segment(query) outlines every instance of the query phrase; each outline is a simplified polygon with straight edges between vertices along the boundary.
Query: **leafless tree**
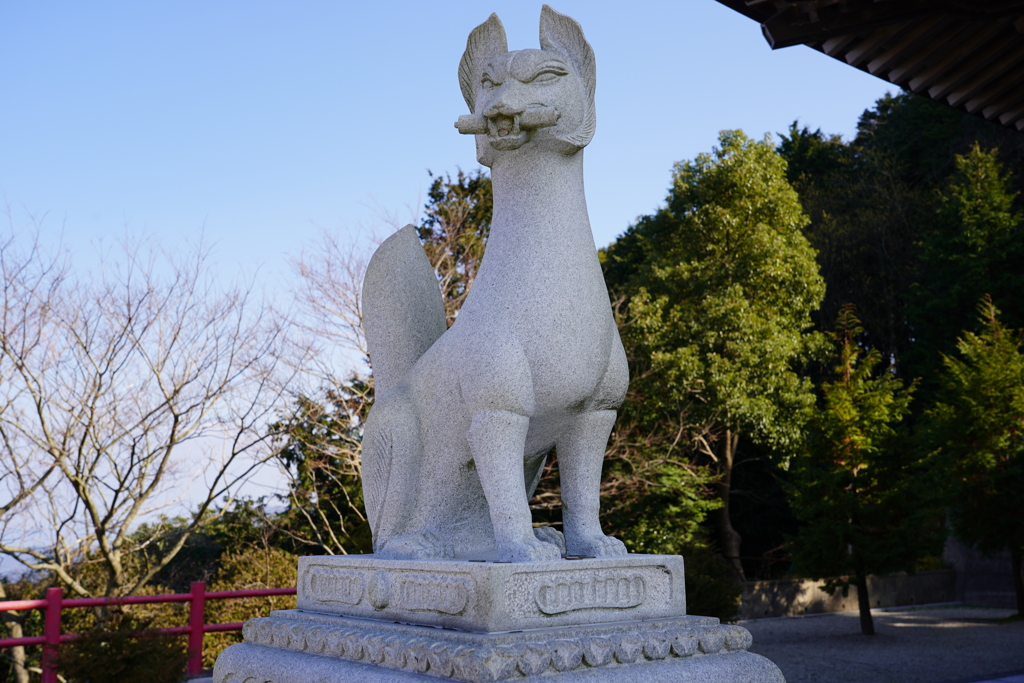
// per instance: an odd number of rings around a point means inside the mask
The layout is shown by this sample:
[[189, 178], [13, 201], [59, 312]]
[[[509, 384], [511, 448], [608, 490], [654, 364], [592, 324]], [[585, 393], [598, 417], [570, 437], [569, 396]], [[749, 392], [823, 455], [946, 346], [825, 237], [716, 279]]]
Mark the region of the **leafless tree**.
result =
[[[127, 245], [115, 263], [107, 263], [89, 278], [76, 273], [61, 249], [51, 253], [13, 227], [0, 246], [0, 552], [31, 570], [48, 572], [77, 595], [124, 595], [138, 592], [178, 554], [191, 535], [218, 515], [218, 501], [230, 501], [247, 478], [274, 454], [274, 435], [268, 427], [287, 403], [286, 386], [302, 368], [302, 350], [290, 343], [287, 324], [246, 287], [223, 287], [211, 273], [207, 251], [199, 247], [183, 256]], [[162, 511], [185, 514], [180, 523], [139, 526]]]
[[[289, 509], [306, 522], [280, 529], [297, 543], [327, 554], [346, 554], [353, 546], [352, 533], [366, 522], [359, 495], [361, 471], [361, 428], [373, 400], [373, 384], [362, 320], [361, 287], [367, 264], [380, 239], [371, 231], [368, 238], [347, 241], [340, 233], [322, 230], [319, 242], [292, 262], [299, 283], [294, 291], [298, 322], [316, 350], [311, 368], [320, 385], [296, 400], [288, 417], [280, 422], [283, 444], [278, 463], [288, 480]], [[384, 216], [382, 221], [400, 227], [393, 217]]]
[[374, 238], [367, 243], [362, 241], [345, 242], [338, 233], [324, 230], [316, 247], [305, 251], [301, 256], [293, 261], [294, 270], [299, 277], [299, 284], [295, 291], [297, 302], [304, 315], [299, 320], [305, 331], [316, 340], [325, 360], [321, 368], [325, 379], [337, 384], [334, 365], [337, 359], [331, 357], [330, 351], [338, 349], [357, 354], [357, 362], [368, 365], [368, 353], [362, 326], [362, 311], [361, 292], [362, 280], [373, 249], [380, 240]]
[[[491, 203], [490, 179], [482, 172], [466, 174], [460, 171], [454, 179], [447, 175], [434, 178], [421, 218], [410, 209], [408, 217], [415, 223], [428, 258], [436, 273], [449, 326], [453, 323], [472, 286], [481, 262], [490, 225]], [[305, 311], [306, 329], [327, 348], [341, 348], [358, 354], [363, 366], [368, 366], [369, 359], [362, 327], [361, 287], [366, 268], [373, 251], [381, 240], [373, 230], [363, 231], [370, 239], [345, 241], [339, 233], [323, 230], [319, 243], [293, 262], [301, 284], [296, 291], [299, 306]], [[379, 223], [395, 231], [410, 221], [399, 219], [398, 214], [377, 207]]]

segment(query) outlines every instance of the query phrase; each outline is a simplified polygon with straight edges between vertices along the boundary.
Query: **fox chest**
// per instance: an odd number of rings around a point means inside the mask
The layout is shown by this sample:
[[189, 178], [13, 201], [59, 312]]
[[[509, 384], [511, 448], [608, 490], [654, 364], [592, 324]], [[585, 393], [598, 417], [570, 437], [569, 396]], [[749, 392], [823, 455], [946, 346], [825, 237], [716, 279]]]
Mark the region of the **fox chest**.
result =
[[[592, 404], [613, 359], [620, 360], [618, 335], [596, 253], [562, 253], [552, 248], [535, 253], [518, 251], [513, 258], [486, 260], [454, 327], [449, 331], [459, 337], [460, 356], [474, 372], [462, 372], [464, 386], [514, 385], [508, 393], [520, 397], [508, 404], [527, 406], [533, 414], [584, 410]], [[489, 397], [481, 405], [502, 404], [506, 401], [489, 399], [507, 392], [489, 389], [469, 394]]]
[[604, 308], [575, 305], [554, 306], [542, 313], [521, 319], [516, 326], [531, 371], [534, 395], [538, 411], [542, 412], [578, 409], [584, 407], [597, 392], [613, 358], [612, 350], [618, 335], [606, 298]]

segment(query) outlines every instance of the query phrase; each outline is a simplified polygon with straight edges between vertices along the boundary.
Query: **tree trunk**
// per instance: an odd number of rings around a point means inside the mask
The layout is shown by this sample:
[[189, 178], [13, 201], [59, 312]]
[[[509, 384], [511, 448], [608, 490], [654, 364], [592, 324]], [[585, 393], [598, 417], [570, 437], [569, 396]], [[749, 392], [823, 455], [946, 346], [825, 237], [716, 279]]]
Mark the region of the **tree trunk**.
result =
[[1018, 615], [1024, 617], [1024, 567], [1022, 567], [1022, 551], [1014, 548], [1011, 552], [1013, 579], [1015, 590]]
[[730, 509], [731, 478], [739, 436], [738, 432], [726, 429], [719, 453], [718, 468], [721, 476], [717, 484], [719, 495], [723, 505], [717, 512], [717, 525], [720, 545], [725, 556], [733, 570], [737, 582], [745, 582], [746, 578], [743, 570], [740, 551], [742, 538], [731, 524]]
[[870, 602], [867, 585], [866, 574], [862, 566], [858, 566], [856, 570], [856, 582], [861, 630], [864, 635], [875, 635], [873, 620], [870, 609]]
[[[29, 673], [26, 668], [25, 655], [25, 650], [23, 646], [15, 646], [10, 648], [10, 657], [13, 663], [14, 679], [16, 683], [29, 683]], [[22, 622], [24, 617], [16, 615], [13, 611], [0, 612], [0, 618], [7, 628], [10, 638], [20, 638], [24, 637]]]

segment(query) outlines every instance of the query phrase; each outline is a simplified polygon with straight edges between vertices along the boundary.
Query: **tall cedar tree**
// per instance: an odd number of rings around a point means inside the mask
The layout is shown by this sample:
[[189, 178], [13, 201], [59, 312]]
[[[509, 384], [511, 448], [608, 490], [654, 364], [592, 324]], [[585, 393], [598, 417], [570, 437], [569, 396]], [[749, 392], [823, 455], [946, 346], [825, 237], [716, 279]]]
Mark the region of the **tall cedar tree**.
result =
[[1024, 330], [1010, 329], [999, 320], [999, 311], [987, 296], [978, 307], [980, 332], [963, 332], [958, 342], [956, 355], [945, 356], [940, 400], [929, 412], [932, 436], [954, 471], [955, 490], [952, 499], [951, 516], [955, 533], [987, 554], [1010, 549], [1018, 613], [1024, 617], [1024, 574], [1021, 566], [1024, 553]]
[[752, 141], [739, 131], [724, 131], [714, 152], [677, 164], [666, 207], [641, 219], [605, 251], [603, 258], [610, 286], [627, 299], [626, 345], [641, 364], [633, 378], [642, 401], [636, 405], [653, 425], [677, 424], [676, 442], [687, 434], [717, 475], [716, 488], [722, 506], [716, 514], [719, 543], [739, 580], [744, 580], [739, 537], [730, 520], [731, 478], [742, 436], [765, 446], [783, 459], [800, 448], [803, 425], [813, 404], [812, 386], [797, 370], [823, 345], [821, 336], [811, 331], [811, 312], [817, 309], [825, 292], [813, 251], [800, 230], [808, 221], [786, 176], [786, 165], [769, 140]]
[[829, 591], [856, 586], [862, 633], [874, 635], [866, 575], [913, 569], [917, 560], [941, 549], [943, 513], [931, 462], [900, 442], [896, 427], [909, 412], [914, 385], [907, 387], [893, 375], [891, 366], [879, 368], [882, 358], [878, 349], [862, 350], [857, 341], [864, 333], [851, 305], [839, 310], [835, 330], [829, 335], [836, 348], [833, 378], [821, 385], [821, 405], [809, 425], [806, 452], [793, 460], [789, 499], [797, 516], [803, 523], [793, 546], [794, 569], [801, 575], [825, 580]]
[[976, 143], [968, 154], [955, 156], [955, 170], [939, 199], [931, 229], [920, 247], [921, 273], [911, 291], [908, 315], [915, 341], [914, 366], [927, 380], [928, 395], [934, 394], [945, 355], [953, 354], [962, 329], [979, 329], [976, 315], [977, 303], [986, 294], [1003, 313], [1003, 320], [1011, 327], [1024, 327], [1024, 216], [1013, 209], [1018, 192], [1012, 191], [1012, 177], [1005, 173], [995, 150], [985, 151]]
[[[841, 306], [853, 302], [867, 331], [860, 343], [880, 350], [885, 358], [896, 359], [896, 370], [902, 377], [924, 377], [922, 392], [929, 394], [941, 363], [939, 351], [951, 353], [958, 331], [972, 324], [973, 305], [988, 288], [975, 292], [959, 304], [960, 320], [936, 337], [928, 323], [943, 324], [924, 310], [932, 293], [944, 294], [948, 278], [935, 267], [941, 250], [952, 244], [949, 231], [957, 226], [950, 202], [950, 179], [958, 170], [957, 155], [971, 156], [974, 145], [989, 150], [1011, 172], [1003, 176], [1004, 191], [1011, 195], [1024, 188], [1024, 135], [963, 113], [910, 92], [882, 97], [860, 117], [856, 138], [849, 141], [794, 125], [782, 136], [778, 150], [788, 163], [788, 177], [799, 193], [804, 208], [811, 220], [804, 231], [817, 253], [828, 291], [815, 321], [821, 330], [830, 329]], [[1019, 264], [1024, 238], [1012, 245]], [[997, 301], [1009, 316], [1011, 302]], [[1007, 257], [1008, 274], [1018, 270]], [[1016, 210], [1024, 208], [1020, 195], [1015, 200]]]

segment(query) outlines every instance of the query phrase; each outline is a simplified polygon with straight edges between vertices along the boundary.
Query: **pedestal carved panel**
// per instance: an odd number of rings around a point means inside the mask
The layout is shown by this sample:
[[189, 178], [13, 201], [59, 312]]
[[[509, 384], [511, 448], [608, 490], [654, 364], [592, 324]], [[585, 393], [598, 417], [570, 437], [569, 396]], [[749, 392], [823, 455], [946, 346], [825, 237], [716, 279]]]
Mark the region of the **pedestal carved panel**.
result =
[[633, 555], [623, 557], [519, 563], [456, 561], [410, 561], [384, 560], [369, 556], [301, 557], [299, 567], [298, 608], [307, 611], [439, 626], [477, 632], [497, 632], [575, 624], [594, 624], [616, 621], [679, 616], [686, 613], [682, 557]]

